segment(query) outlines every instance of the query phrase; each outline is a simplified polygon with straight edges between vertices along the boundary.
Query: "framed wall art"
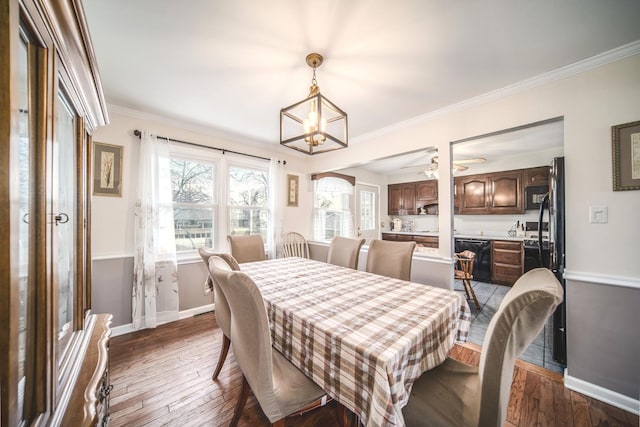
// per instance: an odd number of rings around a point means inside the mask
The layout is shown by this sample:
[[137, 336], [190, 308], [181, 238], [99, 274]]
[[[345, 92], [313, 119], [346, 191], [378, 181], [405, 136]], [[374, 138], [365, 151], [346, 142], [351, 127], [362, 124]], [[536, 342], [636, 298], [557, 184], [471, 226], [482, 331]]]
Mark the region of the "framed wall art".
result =
[[287, 174], [287, 207], [298, 207], [299, 187], [299, 177], [296, 175]]
[[640, 190], [640, 121], [639, 121], [612, 126], [612, 145], [613, 167], [613, 191], [632, 190]]
[[102, 143], [98, 142], [94, 142], [93, 147], [93, 195], [102, 196], [122, 196], [122, 163], [123, 147], [121, 146]]

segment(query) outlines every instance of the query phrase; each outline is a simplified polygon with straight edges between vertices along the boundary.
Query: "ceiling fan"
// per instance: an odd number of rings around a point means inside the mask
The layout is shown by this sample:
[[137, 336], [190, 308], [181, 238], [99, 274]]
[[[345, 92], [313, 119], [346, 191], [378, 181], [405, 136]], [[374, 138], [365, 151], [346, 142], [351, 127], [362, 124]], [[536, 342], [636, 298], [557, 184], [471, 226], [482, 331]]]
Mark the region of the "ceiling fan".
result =
[[[438, 178], [438, 160], [437, 149], [434, 147], [427, 150], [426, 153], [430, 158], [429, 163], [415, 164], [402, 167], [407, 168], [423, 167], [423, 170], [417, 172], [431, 178]], [[486, 159], [481, 157], [453, 160], [453, 173], [464, 171], [469, 167], [464, 165], [468, 164], [481, 163], [486, 161]]]

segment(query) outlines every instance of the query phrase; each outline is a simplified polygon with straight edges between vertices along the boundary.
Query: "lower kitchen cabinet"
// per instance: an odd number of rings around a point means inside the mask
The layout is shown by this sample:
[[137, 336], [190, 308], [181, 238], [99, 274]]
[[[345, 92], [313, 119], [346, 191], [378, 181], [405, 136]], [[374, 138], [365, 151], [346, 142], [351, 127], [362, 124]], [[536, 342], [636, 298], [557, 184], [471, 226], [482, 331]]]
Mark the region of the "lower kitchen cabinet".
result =
[[417, 243], [418, 246], [433, 248], [438, 248], [439, 246], [439, 241], [438, 237], [434, 236], [413, 236], [413, 240]]
[[415, 241], [418, 247], [419, 246], [434, 248], [438, 248], [438, 236], [433, 236], [411, 235], [406, 234], [386, 233], [382, 233], [382, 240], [397, 241]]
[[524, 254], [522, 242], [494, 240], [492, 243], [492, 283], [511, 286], [523, 274]]

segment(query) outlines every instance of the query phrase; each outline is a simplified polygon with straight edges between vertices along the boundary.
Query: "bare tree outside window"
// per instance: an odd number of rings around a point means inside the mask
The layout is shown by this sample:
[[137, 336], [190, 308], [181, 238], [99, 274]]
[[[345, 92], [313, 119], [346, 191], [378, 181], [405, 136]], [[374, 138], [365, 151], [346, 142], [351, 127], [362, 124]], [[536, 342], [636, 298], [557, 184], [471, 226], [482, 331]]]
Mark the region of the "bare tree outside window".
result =
[[215, 179], [215, 169], [214, 164], [179, 158], [171, 158], [171, 175], [174, 211], [174, 220], [176, 247], [176, 251], [184, 251], [193, 250], [203, 246], [214, 247], [214, 231], [215, 195], [214, 189]]
[[243, 167], [229, 167], [229, 196], [230, 218], [230, 234], [261, 234], [266, 242], [269, 217], [269, 212], [268, 208], [269, 200], [269, 182], [267, 170], [256, 169]]

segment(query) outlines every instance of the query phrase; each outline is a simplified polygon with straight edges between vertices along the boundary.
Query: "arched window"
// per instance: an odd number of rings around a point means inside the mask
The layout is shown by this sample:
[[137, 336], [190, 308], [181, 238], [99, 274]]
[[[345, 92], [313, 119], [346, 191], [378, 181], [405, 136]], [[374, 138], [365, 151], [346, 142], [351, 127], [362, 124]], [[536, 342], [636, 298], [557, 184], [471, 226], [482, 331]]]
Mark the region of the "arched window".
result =
[[314, 235], [314, 240], [329, 241], [335, 236], [354, 237], [354, 221], [352, 211], [355, 178], [349, 176], [332, 173], [325, 173], [311, 176], [314, 181], [314, 208], [313, 213]]

